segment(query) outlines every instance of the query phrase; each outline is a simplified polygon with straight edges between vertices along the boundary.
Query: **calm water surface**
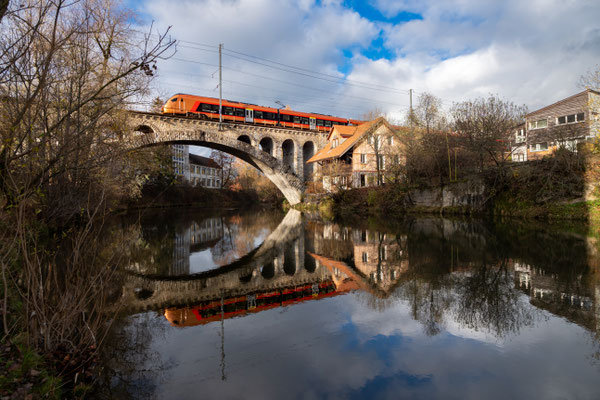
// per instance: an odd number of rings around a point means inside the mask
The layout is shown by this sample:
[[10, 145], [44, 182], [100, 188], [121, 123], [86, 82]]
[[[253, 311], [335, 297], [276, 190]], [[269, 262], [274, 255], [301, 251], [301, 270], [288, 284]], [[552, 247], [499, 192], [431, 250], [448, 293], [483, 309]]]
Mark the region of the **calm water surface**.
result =
[[116, 321], [105, 357], [110, 379], [108, 393], [114, 398], [203, 399], [360, 399], [438, 398], [449, 399], [565, 398], [600, 399], [600, 268], [596, 241], [572, 227], [525, 226], [514, 222], [490, 224], [477, 220], [451, 220], [431, 218], [410, 218], [394, 222], [358, 220], [347, 224], [336, 224], [303, 217], [298, 212], [254, 211], [170, 212], [158, 211], [133, 222], [122, 222], [118, 227], [130, 236], [130, 261], [123, 272], [122, 287], [118, 290], [123, 317]]

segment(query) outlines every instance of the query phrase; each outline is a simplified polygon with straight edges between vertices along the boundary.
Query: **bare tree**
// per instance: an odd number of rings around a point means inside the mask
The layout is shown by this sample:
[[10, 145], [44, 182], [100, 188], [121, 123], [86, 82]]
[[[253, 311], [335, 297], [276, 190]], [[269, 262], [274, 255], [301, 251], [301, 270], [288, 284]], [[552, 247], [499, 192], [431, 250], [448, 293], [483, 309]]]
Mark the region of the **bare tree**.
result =
[[425, 92], [419, 96], [418, 101], [413, 113], [414, 123], [418, 126], [424, 128], [428, 135], [435, 126], [438, 129], [442, 128], [441, 126], [445, 120], [442, 113], [441, 106], [442, 108], [442, 103], [440, 99], [429, 93]]
[[235, 171], [234, 165], [235, 157], [221, 151], [213, 150], [210, 156], [220, 167], [220, 174], [221, 182], [220, 187], [223, 188], [227, 187], [233, 180], [235, 177]]
[[[5, 202], [5, 209], [36, 195], [41, 189], [46, 192], [46, 201], [53, 201], [55, 190], [63, 203], [67, 197], [65, 191], [72, 194], [73, 209], [89, 188], [91, 175], [103, 178], [92, 181], [107, 183], [110, 177], [127, 175], [114, 174], [116, 168], [123, 168], [126, 164], [117, 162], [115, 156], [120, 150], [120, 140], [127, 136], [127, 116], [122, 111], [129, 102], [133, 101], [147, 90], [148, 77], [153, 75], [157, 62], [174, 43], [166, 41], [164, 36], [154, 42], [146, 38], [138, 40], [126, 23], [128, 14], [117, 8], [91, 1], [61, 2], [43, 2], [38, 6], [8, 14], [2, 24], [7, 26], [0, 34], [0, 115], [3, 122], [0, 132], [0, 192]], [[59, 210], [49, 204], [49, 210]], [[105, 7], [102, 12], [97, 11], [101, 6]]]
[[[20, 324], [30, 346], [46, 355], [62, 347], [74, 355], [102, 343], [98, 329], [106, 326], [107, 316], [100, 313], [104, 291], [121, 254], [116, 250], [108, 256], [97, 242], [102, 220], [116, 200], [137, 190], [142, 182], [136, 178], [138, 169], [136, 153], [129, 153], [123, 144], [134, 133], [128, 123], [127, 106], [148, 93], [148, 84], [157, 69], [156, 62], [168, 54], [174, 43], [163, 35], [151, 40], [149, 35], [141, 37], [129, 26], [129, 12], [110, 1], [27, 0], [17, 6], [9, 4], [3, 17], [0, 32], [0, 205], [0, 225], [8, 228], [0, 230], [0, 263], [5, 297], [9, 289], [23, 306], [10, 311], [20, 317], [10, 326], [3, 320], [4, 334], [10, 337], [16, 324]], [[52, 227], [55, 236], [44, 237], [47, 226]], [[9, 315], [9, 304], [4, 300], [2, 314]]]
[[480, 169], [483, 169], [486, 160], [492, 161], [497, 167], [501, 168], [510, 156], [510, 152], [506, 152], [510, 139], [512, 128], [522, 121], [527, 110], [525, 106], [518, 106], [509, 101], [505, 101], [491, 94], [487, 99], [480, 98], [455, 104], [451, 111], [454, 122], [454, 129], [466, 138], [465, 146], [479, 157]]

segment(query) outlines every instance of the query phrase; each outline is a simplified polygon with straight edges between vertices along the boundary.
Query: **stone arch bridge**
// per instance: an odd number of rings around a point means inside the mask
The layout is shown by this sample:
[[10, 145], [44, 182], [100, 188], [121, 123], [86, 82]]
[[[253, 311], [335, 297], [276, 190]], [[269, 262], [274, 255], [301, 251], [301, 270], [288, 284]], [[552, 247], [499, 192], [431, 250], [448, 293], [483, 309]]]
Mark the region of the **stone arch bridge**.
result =
[[290, 204], [301, 203], [306, 181], [314, 171], [312, 164], [307, 165], [306, 161], [315, 154], [316, 150], [325, 144], [326, 135], [321, 132], [237, 123], [221, 123], [186, 117], [177, 117], [151, 113], [132, 112], [130, 118], [131, 127], [135, 133], [129, 144], [130, 149], [157, 145], [180, 144], [197, 145], [225, 152], [243, 160], [259, 170], [278, 187]]

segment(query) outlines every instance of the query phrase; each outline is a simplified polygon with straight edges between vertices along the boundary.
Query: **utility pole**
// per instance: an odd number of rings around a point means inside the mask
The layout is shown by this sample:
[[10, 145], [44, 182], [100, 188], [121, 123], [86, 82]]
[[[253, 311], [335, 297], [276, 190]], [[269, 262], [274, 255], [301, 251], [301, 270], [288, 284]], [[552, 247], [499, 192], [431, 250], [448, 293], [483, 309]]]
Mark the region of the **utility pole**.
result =
[[223, 44], [219, 44], [219, 129], [222, 129], [222, 50]]
[[411, 132], [412, 134], [413, 116], [413, 104], [412, 95], [413, 89], [409, 89], [410, 103], [409, 115]]

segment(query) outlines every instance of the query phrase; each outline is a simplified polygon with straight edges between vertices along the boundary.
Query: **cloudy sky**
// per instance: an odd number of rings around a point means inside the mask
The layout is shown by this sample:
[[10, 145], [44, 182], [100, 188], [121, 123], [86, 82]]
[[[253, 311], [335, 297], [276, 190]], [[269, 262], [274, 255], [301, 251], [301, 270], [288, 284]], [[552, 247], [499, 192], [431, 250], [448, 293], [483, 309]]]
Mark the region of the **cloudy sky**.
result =
[[405, 114], [409, 104], [409, 89], [415, 90], [415, 101], [420, 93], [430, 92], [442, 99], [446, 108], [453, 103], [493, 93], [533, 110], [580, 91], [579, 78], [600, 63], [600, 1], [596, 0], [365, 0], [198, 0], [194, 1], [130, 0], [128, 4], [139, 12], [142, 24], [163, 31], [170, 25], [172, 37], [179, 41], [176, 54], [170, 59], [160, 63], [156, 91], [164, 98], [178, 92], [218, 97], [218, 43], [224, 44], [223, 61], [223, 98], [276, 107], [278, 101], [300, 111], [322, 112], [342, 117], [357, 117], [377, 107], [398, 120]]

